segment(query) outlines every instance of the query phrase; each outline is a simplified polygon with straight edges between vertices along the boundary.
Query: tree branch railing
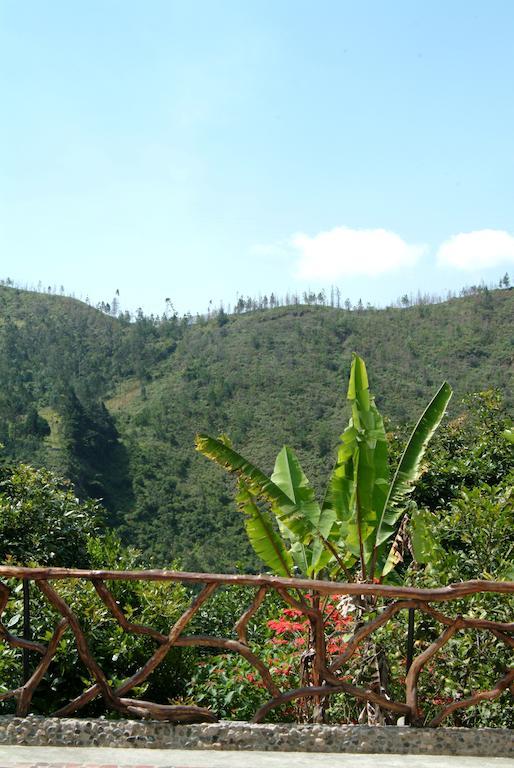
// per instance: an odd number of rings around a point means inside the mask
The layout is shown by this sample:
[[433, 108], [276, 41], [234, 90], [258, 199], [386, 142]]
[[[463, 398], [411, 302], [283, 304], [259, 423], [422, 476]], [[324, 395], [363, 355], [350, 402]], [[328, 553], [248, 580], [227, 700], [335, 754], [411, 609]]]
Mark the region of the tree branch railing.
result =
[[[15, 699], [17, 716], [26, 716], [30, 711], [34, 693], [51, 668], [63, 635], [71, 631], [80, 658], [94, 683], [52, 714], [62, 717], [72, 715], [101, 695], [107, 707], [127, 716], [182, 722], [217, 721], [217, 714], [206, 708], [189, 705], [164, 704], [126, 697], [132, 690], [143, 684], [165, 659], [173, 647], [205, 646], [240, 654], [258, 673], [270, 699], [255, 712], [253, 722], [261, 722], [272, 709], [297, 699], [323, 701], [334, 694], [341, 693], [403, 717], [411, 724], [422, 725], [427, 720], [418, 688], [420, 675], [455, 635], [462, 630], [488, 630], [510, 650], [514, 649], [514, 623], [472, 617], [447, 615], [431, 604], [441, 604], [483, 593], [514, 595], [514, 582], [468, 581], [431, 589], [374, 584], [333, 582], [257, 575], [227, 575], [156, 570], [136, 571], [111, 571], [0, 566], [0, 645], [37, 653], [40, 659], [31, 675], [18, 687], [0, 693], [0, 701]], [[424, 650], [414, 657], [405, 678], [403, 700], [395, 700], [371, 685], [361, 687], [349, 683], [344, 675], [345, 667], [370, 641], [374, 633], [403, 611], [413, 609], [443, 626], [441, 634]], [[313, 659], [311, 684], [283, 691], [265, 662], [248, 643], [247, 626], [271, 590], [301, 614], [309, 631], [310, 652]], [[157, 645], [147, 662], [118, 685], [112, 683], [96, 659], [84, 629], [71, 607], [59, 593], [57, 584], [66, 580], [90, 582], [110, 615], [126, 633], [146, 636]], [[155, 581], [198, 586], [189, 606], [165, 633], [128, 619], [106, 583], [119, 581]], [[32, 581], [41, 594], [61, 617], [47, 643], [14, 635], [2, 621], [12, 591], [5, 580]], [[183, 634], [194, 617], [219, 587], [249, 586], [256, 590], [253, 600], [240, 616], [234, 616], [234, 637]], [[323, 614], [319, 599], [324, 596], [343, 596], [372, 605], [383, 598], [393, 601], [375, 611], [373, 619], [360, 621], [340, 653], [328, 655]], [[514, 668], [505, 669], [492, 688], [448, 701], [427, 724], [436, 727], [456, 710], [475, 706], [483, 701], [495, 699], [509, 688], [514, 694]]]

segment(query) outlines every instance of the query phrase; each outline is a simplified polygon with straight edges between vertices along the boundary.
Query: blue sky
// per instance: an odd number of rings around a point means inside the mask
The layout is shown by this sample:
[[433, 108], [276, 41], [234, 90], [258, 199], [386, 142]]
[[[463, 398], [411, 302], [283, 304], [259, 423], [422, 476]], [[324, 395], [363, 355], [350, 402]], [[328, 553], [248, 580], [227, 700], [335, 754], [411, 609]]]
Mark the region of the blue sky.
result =
[[217, 0], [210, 2], [159, 0], [0, 0], [0, 275], [24, 284], [61, 286], [93, 301], [109, 300], [119, 288], [122, 309], [161, 313], [169, 296], [179, 311], [204, 311], [209, 301], [233, 303], [238, 294], [281, 293], [339, 285], [343, 297], [386, 304], [406, 292], [444, 292], [477, 282], [495, 282], [507, 271], [514, 272], [514, 4], [510, 0], [392, 1]]

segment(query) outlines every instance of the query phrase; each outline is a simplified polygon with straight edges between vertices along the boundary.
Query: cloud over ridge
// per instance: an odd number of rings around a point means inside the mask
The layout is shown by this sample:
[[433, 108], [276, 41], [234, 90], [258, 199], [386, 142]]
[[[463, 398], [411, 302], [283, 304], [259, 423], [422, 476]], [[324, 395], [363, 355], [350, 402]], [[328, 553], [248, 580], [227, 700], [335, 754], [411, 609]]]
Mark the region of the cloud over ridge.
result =
[[495, 267], [501, 264], [514, 263], [514, 236], [503, 230], [483, 229], [454, 235], [442, 243], [438, 249], [436, 259], [439, 266], [456, 268], [462, 270], [472, 270]]
[[427, 249], [426, 245], [409, 244], [394, 232], [383, 229], [360, 229], [342, 226], [323, 231], [312, 237], [304, 233], [297, 233], [290, 239], [290, 244], [299, 254], [299, 260], [297, 264], [297, 276], [301, 279], [335, 279], [340, 277], [361, 275], [370, 276], [379, 275], [416, 264]]

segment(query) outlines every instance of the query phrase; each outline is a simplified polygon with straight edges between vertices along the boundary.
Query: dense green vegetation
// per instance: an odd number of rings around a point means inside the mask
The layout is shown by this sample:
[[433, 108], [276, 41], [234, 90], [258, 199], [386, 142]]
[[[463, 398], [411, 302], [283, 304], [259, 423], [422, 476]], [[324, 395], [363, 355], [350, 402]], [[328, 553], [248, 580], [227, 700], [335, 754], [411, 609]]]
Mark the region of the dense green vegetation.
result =
[[[106, 404], [88, 376], [87, 344], [75, 351], [78, 372], [67, 380], [39, 349], [24, 351], [21, 341], [31, 313], [25, 319], [7, 317], [1, 329], [7, 339], [20, 331], [11, 353], [19, 356], [22, 373], [19, 400], [7, 389], [2, 411], [5, 446], [0, 474], [0, 554], [2, 561], [123, 568], [140, 567], [144, 561], [136, 551], [124, 548], [115, 532], [106, 533], [104, 512], [96, 502], [77, 500], [73, 486], [44, 469], [35, 469], [19, 462], [20, 455], [41, 463], [62, 464], [83, 496], [101, 490], [111, 505], [108, 516], [129, 537], [148, 541], [148, 554], [157, 553], [161, 567], [170, 564], [171, 553], [180, 550], [166, 526], [174, 509], [183, 549], [195, 534], [187, 522], [201, 523], [201, 508], [192, 515], [177, 506], [187, 487], [190, 498], [203, 498], [205, 529], [188, 561], [231, 567], [239, 554], [244, 568], [253, 561], [238, 546], [241, 534], [229, 502], [231, 489], [221, 473], [200, 471], [193, 481], [197, 456], [180, 452], [200, 415], [210, 427], [220, 430], [233, 420], [231, 408], [239, 393], [220, 397], [220, 412], [199, 393], [212, 382], [204, 379], [202, 366], [191, 377], [182, 365], [199, 359], [189, 348], [199, 337], [218, 341], [216, 361], [204, 352], [205, 367], [212, 371], [221, 359], [226, 366], [211, 380], [226, 381], [233, 373], [227, 362], [238, 363], [233, 346], [241, 330], [231, 317], [191, 326], [175, 318], [157, 321], [140, 317], [136, 323], [116, 326], [120, 345], [132, 350], [132, 333], [142, 333], [148, 368], [138, 370], [130, 351], [116, 363], [114, 353], [104, 364], [112, 366]], [[514, 523], [512, 445], [506, 437], [512, 428], [499, 390], [488, 389], [462, 399], [428, 446], [420, 478], [406, 510], [406, 522], [395, 539], [398, 578], [420, 587], [471, 578], [512, 579], [512, 530]], [[135, 694], [164, 702], [176, 697], [211, 707], [221, 716], [249, 717], [265, 695], [245, 661], [234, 655], [174, 649], [157, 675]], [[492, 687], [508, 663], [506, 647], [492, 633], [467, 631], [455, 636], [435, 667], [427, 671], [420, 682], [430, 717], [447, 700]], [[78, 590], [73, 583], [60, 587], [94, 643], [98, 658], [113, 683], [140, 666], [152, 651], [148, 638], [126, 636], [114, 622], [91, 589]], [[280, 682], [289, 687], [300, 681], [301, 658], [307, 642], [305, 627], [274, 597], [264, 603], [250, 625], [250, 644], [271, 663]], [[115, 595], [130, 617], [165, 631], [191, 597], [181, 586], [170, 590], [155, 584], [118, 584]], [[241, 376], [241, 387], [251, 393], [266, 415], [266, 394], [283, 418], [300, 401], [312, 418], [320, 393], [330, 394], [316, 365], [317, 388], [290, 369], [292, 396], [288, 391], [288, 378], [277, 355], [274, 366], [283, 375], [281, 391], [257, 385]], [[52, 675], [46, 679], [34, 702], [37, 710], [47, 713], [89, 684], [78, 661], [72, 636], [63, 639]], [[193, 632], [230, 636], [234, 618], [248, 603], [247, 589], [221, 591], [195, 617]], [[514, 714], [507, 691], [498, 699], [452, 717], [456, 725], [512, 726]], [[395, 677], [404, 671], [405, 617], [374, 635], [375, 648]], [[512, 610], [511, 598], [484, 595], [450, 605], [451, 612], [508, 621]], [[240, 434], [240, 443], [256, 435], [248, 450], [272, 454], [283, 425], [270, 417], [258, 434], [251, 422]], [[302, 462], [323, 477], [328, 449], [319, 444], [312, 429], [289, 441], [301, 447]], [[32, 594], [33, 634], [48, 639], [56, 617], [38, 594]], [[0, 657], [1, 684], [9, 688], [20, 681], [20, 650], [4, 649]], [[361, 708], [343, 694], [334, 698], [325, 716], [332, 722], [357, 721]], [[308, 324], [316, 320], [318, 339], [339, 316], [318, 307], [302, 311]], [[396, 464], [410, 429], [405, 423], [386, 433], [388, 448]], [[334, 654], [355, 620], [340, 612], [332, 615]], [[416, 651], [421, 652], [439, 633], [433, 621], [417, 620]], [[17, 586], [7, 607], [6, 624], [17, 633], [22, 620], [21, 595]], [[358, 684], [372, 684], [372, 667], [358, 659], [347, 668], [348, 678]], [[306, 719], [310, 712], [300, 707], [274, 713], [273, 718]], [[42, 325], [42, 339], [48, 325], [57, 337], [64, 318], [58, 315]], [[342, 428], [341, 415], [328, 425], [336, 439]], [[93, 702], [86, 714], [104, 712], [102, 702]], [[316, 351], [315, 339], [303, 349], [303, 357]], [[343, 405], [341, 381], [333, 401]], [[396, 389], [410, 392], [404, 375]], [[187, 401], [185, 381], [197, 395]], [[182, 408], [168, 393], [182, 393]], [[394, 387], [389, 396], [393, 407], [398, 395]], [[247, 367], [263, 372], [251, 358]], [[11, 711], [13, 702], [6, 702], [1, 711]], [[98, 323], [119, 321], [101, 316]], [[338, 373], [327, 365], [323, 372]], [[359, 323], [352, 312], [348, 321]], [[371, 382], [376, 371], [369, 365]], [[257, 313], [259, 323], [269, 322]]]
[[[396, 425], [412, 421], [444, 378], [455, 388], [449, 419], [465, 414], [462, 397], [495, 385], [503, 395], [506, 407], [512, 406], [511, 355], [513, 336], [514, 290], [482, 291], [441, 304], [422, 304], [384, 310], [348, 310], [316, 305], [270, 308], [234, 315], [219, 313], [210, 318], [179, 318], [171, 312], [162, 318], [113, 316], [66, 297], [27, 292], [0, 285], [0, 436], [6, 460], [14, 458], [53, 469], [70, 478], [81, 496], [103, 497], [112, 523], [118, 525], [125, 540], [138, 545], [160, 565], [178, 556], [185, 567], [210, 570], [257, 567], [232, 500], [232, 483], [193, 451], [195, 432], [230, 433], [236, 448], [269, 473], [278, 446], [285, 443], [294, 447], [314, 487], [324, 487], [331, 468], [329, 460], [345, 422], [344, 383], [348, 377], [352, 351], [358, 351], [368, 362], [372, 390], [378, 393], [377, 404]], [[459, 482], [447, 477], [455, 492]]]

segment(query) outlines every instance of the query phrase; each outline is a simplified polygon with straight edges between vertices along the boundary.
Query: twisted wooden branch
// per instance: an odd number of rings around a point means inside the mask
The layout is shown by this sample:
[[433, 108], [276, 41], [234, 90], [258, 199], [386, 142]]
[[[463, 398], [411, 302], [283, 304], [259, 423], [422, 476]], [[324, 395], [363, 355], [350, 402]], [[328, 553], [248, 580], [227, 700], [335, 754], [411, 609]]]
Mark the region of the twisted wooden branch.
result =
[[126, 709], [121, 703], [118, 698], [113, 692], [107, 680], [103, 671], [94, 658], [91, 653], [86, 639], [79, 624], [78, 620], [68, 605], [48, 583], [46, 580], [39, 580], [37, 584], [40, 590], [54, 607], [60, 613], [66, 618], [71, 629], [74, 634], [78, 652], [81, 659], [86, 668], [90, 671], [96, 682], [104, 698], [109, 705], [116, 710], [124, 712]]
[[24, 639], [13, 635], [2, 625], [0, 625], [0, 638], [13, 647], [25, 649], [39, 653], [44, 656], [46, 649], [44, 645], [38, 642]]
[[185, 722], [189, 723], [202, 722], [218, 722], [217, 716], [209, 709], [188, 705], [164, 705], [146, 701], [122, 698], [121, 701], [129, 713], [145, 719], [165, 720], [171, 722]]
[[320, 685], [324, 682], [323, 674], [326, 667], [326, 645], [324, 627], [324, 623], [322, 613], [319, 607], [319, 596], [315, 597], [315, 612], [314, 616], [310, 618], [311, 627], [314, 643], [314, 649], [315, 653], [314, 660], [314, 683]]
[[8, 587], [0, 581], [0, 615], [2, 615], [7, 605], [10, 595], [10, 591]]
[[100, 689], [97, 684], [93, 684], [81, 694], [73, 699], [67, 704], [61, 708], [51, 713], [51, 717], [68, 717], [91, 702], [100, 693]]
[[[215, 647], [239, 653], [247, 659], [261, 675], [264, 684], [272, 696], [280, 695], [280, 691], [273, 681], [267, 667], [246, 645], [234, 640], [202, 635], [203, 636], [180, 636], [173, 644], [178, 647], [189, 647], [198, 646]], [[93, 685], [79, 696], [60, 709], [54, 712], [53, 716], [62, 717], [71, 715], [94, 699], [100, 691], [98, 685]], [[120, 693], [120, 687], [116, 692]]]
[[125, 616], [122, 610], [108, 589], [102, 581], [95, 579], [92, 583], [97, 593], [103, 602], [116, 619], [122, 628], [129, 632], [141, 635], [148, 635], [161, 644], [165, 643], [168, 640], [166, 636], [150, 627], [144, 625], [136, 624], [129, 622]]
[[299, 611], [306, 616], [310, 618], [315, 619], [317, 615], [315, 609], [311, 608], [304, 602], [300, 602], [291, 596], [287, 589], [280, 587], [276, 588], [277, 593], [281, 596], [284, 601]]
[[[18, 637], [10, 633], [3, 623], [0, 622], [0, 638], [12, 647], [23, 648], [36, 652], [42, 655], [46, 654], [46, 647], [40, 643]], [[0, 581], [0, 616], [2, 615], [7, 605], [10, 595], [10, 589]]]
[[248, 623], [260, 606], [265, 598], [268, 588], [263, 586], [259, 588], [255, 597], [252, 603], [246, 611], [242, 615], [235, 624], [234, 629], [240, 642], [247, 645], [247, 627]]
[[[501, 632], [514, 632], [514, 622], [497, 622], [484, 619], [477, 619], [465, 616], [460, 618], [463, 626], [467, 628], [476, 629], [497, 630]], [[456, 619], [445, 615], [425, 602], [420, 602], [416, 607], [421, 611], [429, 614], [439, 622], [448, 626], [452, 624]]]
[[278, 577], [263, 575], [221, 574], [198, 573], [162, 570], [125, 571], [68, 569], [52, 567], [30, 568], [15, 566], [0, 566], [0, 578], [27, 578], [32, 580], [69, 579], [132, 581], [167, 581], [197, 584], [213, 583], [219, 585], [262, 586], [309, 591], [321, 594], [345, 594], [422, 600], [428, 602], [437, 602], [457, 599], [481, 592], [504, 594], [514, 593], [514, 582], [496, 582], [485, 580], [473, 580], [455, 583], [445, 587], [425, 589], [407, 586], [403, 587], [382, 584], [331, 582], [321, 580]]
[[411, 722], [414, 723], [419, 721], [418, 706], [417, 683], [421, 672], [426, 663], [441, 649], [462, 626], [462, 619], [458, 616], [428, 648], [414, 659], [406, 677], [406, 702], [409, 707]]
[[349, 641], [343, 653], [341, 654], [333, 661], [328, 670], [332, 674], [336, 671], [348, 660], [354, 655], [362, 641], [380, 627], [387, 623], [395, 614], [401, 610], [411, 608], [416, 608], [419, 604], [415, 601], [398, 601], [387, 606], [376, 618], [360, 627]]
[[116, 690], [116, 695], [121, 696], [136, 686], [144, 682], [154, 669], [161, 663], [177, 640], [185, 627], [201, 606], [216, 589], [218, 585], [212, 583], [205, 586], [189, 607], [174, 624], [169, 633], [166, 642], [159, 647], [145, 664], [135, 673], [124, 681]]
[[270, 673], [266, 665], [254, 654], [249, 649], [246, 645], [234, 640], [228, 639], [224, 639], [211, 636], [182, 636], [175, 641], [176, 646], [189, 647], [196, 646], [216, 647], [236, 652], [248, 660], [261, 675], [264, 685], [273, 696], [280, 695], [280, 691], [273, 681]]
[[406, 715], [410, 712], [409, 707], [405, 704], [393, 701], [386, 698], [369, 689], [363, 689], [340, 681], [337, 685], [323, 686], [311, 686], [295, 689], [284, 693], [267, 702], [260, 708], [251, 721], [257, 723], [261, 722], [271, 709], [286, 703], [296, 698], [318, 697], [321, 698], [337, 693], [346, 693], [359, 699], [373, 702], [385, 709]]
[[514, 648], [514, 638], [510, 637], [504, 633], [497, 630], [492, 630], [492, 634], [494, 635], [504, 643], [510, 648]]
[[16, 714], [20, 717], [24, 717], [28, 714], [34, 692], [46, 673], [55, 654], [61, 639], [68, 626], [68, 620], [64, 617], [58, 624], [49, 643], [45, 654], [29, 679], [17, 692], [17, 707]]
[[[136, 686], [144, 682], [147, 678], [164, 659], [178, 638], [182, 631], [200, 607], [217, 588], [218, 584], [207, 584], [175, 623], [164, 641], [145, 664], [115, 690], [114, 695], [119, 698]], [[96, 683], [64, 707], [54, 712], [54, 716], [68, 716], [93, 700], [99, 693], [105, 695], [98, 679]]]

